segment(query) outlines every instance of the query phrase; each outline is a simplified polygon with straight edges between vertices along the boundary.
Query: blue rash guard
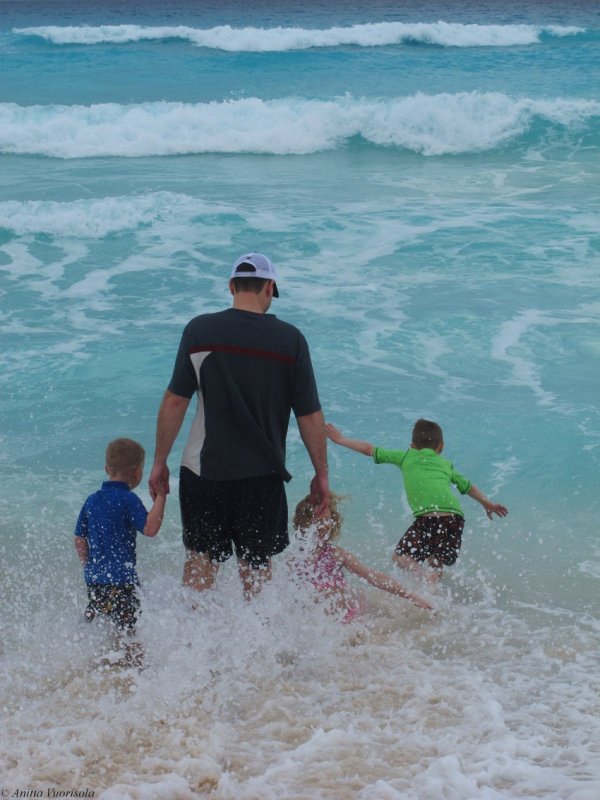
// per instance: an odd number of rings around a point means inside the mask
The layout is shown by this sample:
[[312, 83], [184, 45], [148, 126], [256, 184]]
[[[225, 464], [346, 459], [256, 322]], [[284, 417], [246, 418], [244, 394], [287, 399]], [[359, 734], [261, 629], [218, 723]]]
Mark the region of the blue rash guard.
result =
[[89, 496], [81, 509], [74, 534], [84, 539], [88, 542], [88, 559], [84, 569], [84, 577], [87, 585], [128, 585], [137, 584], [136, 563], [136, 537], [138, 531], [143, 532], [147, 518], [147, 511], [138, 496], [131, 491], [125, 482], [117, 481], [105, 481], [100, 490]]

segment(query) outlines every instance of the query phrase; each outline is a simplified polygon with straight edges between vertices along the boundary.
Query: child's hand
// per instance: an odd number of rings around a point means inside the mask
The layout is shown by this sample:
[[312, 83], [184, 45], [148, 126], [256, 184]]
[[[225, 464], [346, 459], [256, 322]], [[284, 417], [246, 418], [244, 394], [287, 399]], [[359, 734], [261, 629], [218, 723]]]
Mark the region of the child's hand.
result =
[[492, 519], [494, 513], [500, 517], [504, 517], [508, 515], [508, 511], [506, 507], [500, 504], [487, 502], [485, 506], [486, 513], [489, 519]]
[[340, 444], [344, 437], [340, 430], [330, 423], [326, 423], [325, 427], [328, 438], [332, 440], [335, 444]]
[[407, 593], [404, 597], [417, 607], [432, 611], [434, 610], [432, 605], [422, 598], [416, 595]]
[[350, 449], [368, 456], [372, 456], [374, 448], [373, 445], [368, 442], [356, 439], [352, 439], [345, 436], [340, 430], [330, 423], [326, 423], [325, 428], [327, 436], [335, 443], [341, 445]]

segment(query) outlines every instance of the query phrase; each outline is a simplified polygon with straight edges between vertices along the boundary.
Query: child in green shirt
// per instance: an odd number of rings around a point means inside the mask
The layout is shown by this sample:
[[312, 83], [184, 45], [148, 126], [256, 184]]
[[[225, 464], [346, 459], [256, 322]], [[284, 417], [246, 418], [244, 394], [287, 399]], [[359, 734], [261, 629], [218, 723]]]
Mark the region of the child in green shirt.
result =
[[426, 575], [430, 582], [437, 582], [442, 575], [443, 567], [454, 564], [460, 551], [464, 521], [464, 516], [458, 499], [451, 489], [451, 484], [455, 485], [461, 494], [467, 494], [482, 504], [490, 520], [494, 513], [501, 517], [507, 516], [508, 510], [503, 505], [491, 502], [477, 487], [455, 470], [451, 462], [440, 456], [444, 446], [442, 429], [437, 423], [419, 418], [414, 425], [410, 450], [394, 450], [377, 447], [368, 442], [349, 438], [331, 424], [326, 425], [327, 435], [333, 442], [372, 457], [376, 464], [389, 463], [401, 468], [407, 498], [415, 519], [397, 545], [392, 559], [398, 566], [425, 575], [421, 566], [425, 561], [432, 571]]

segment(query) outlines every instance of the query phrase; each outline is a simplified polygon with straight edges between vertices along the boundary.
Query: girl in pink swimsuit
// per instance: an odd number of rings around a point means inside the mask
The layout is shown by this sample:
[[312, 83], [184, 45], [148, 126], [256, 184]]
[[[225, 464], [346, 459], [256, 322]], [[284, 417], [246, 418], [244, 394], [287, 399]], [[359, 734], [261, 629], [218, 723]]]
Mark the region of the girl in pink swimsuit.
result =
[[329, 506], [329, 517], [314, 520], [314, 507], [307, 496], [296, 507], [293, 523], [301, 542], [300, 549], [301, 556], [294, 566], [299, 577], [311, 583], [328, 603], [328, 612], [338, 614], [343, 622], [349, 622], [365, 610], [364, 603], [352, 590], [346, 581], [345, 570], [349, 570], [374, 586], [404, 598], [421, 608], [432, 610], [432, 606], [426, 600], [408, 592], [394, 577], [374, 570], [364, 564], [353, 554], [333, 543], [340, 537], [342, 518], [337, 506], [340, 497], [332, 494]]

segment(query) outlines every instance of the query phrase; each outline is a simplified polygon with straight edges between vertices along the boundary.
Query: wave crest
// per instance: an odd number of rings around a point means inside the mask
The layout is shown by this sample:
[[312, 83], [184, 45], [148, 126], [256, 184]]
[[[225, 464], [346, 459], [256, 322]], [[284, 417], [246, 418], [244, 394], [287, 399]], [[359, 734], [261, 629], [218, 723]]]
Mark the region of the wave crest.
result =
[[257, 98], [195, 104], [164, 102], [124, 105], [111, 103], [86, 106], [41, 105], [24, 107], [11, 103], [0, 104], [0, 153], [33, 154], [64, 158], [79, 158], [109, 156], [138, 157], [214, 153], [248, 153], [282, 155], [303, 155], [342, 147], [356, 136], [373, 145], [407, 149], [427, 156], [487, 151], [524, 134], [540, 119], [554, 126], [575, 128], [600, 117], [600, 102], [576, 99], [536, 100], [527, 98], [515, 99], [500, 93], [473, 93], [423, 95], [384, 100], [356, 99], [350, 96], [328, 101], [289, 98], [268, 101]]
[[545, 36], [569, 36], [584, 33], [585, 29], [572, 26], [493, 25], [449, 23], [439, 21], [435, 23], [418, 23], [382, 22], [324, 29], [282, 28], [233, 28], [227, 25], [204, 29], [182, 26], [107, 25], [97, 26], [52, 26], [17, 28], [12, 33], [40, 37], [56, 45], [94, 45], [104, 43], [121, 44], [142, 41], [181, 39], [202, 47], [233, 52], [279, 52], [315, 48], [345, 46], [371, 47], [397, 45], [403, 43], [416, 43], [446, 47], [499, 47], [536, 44]]

